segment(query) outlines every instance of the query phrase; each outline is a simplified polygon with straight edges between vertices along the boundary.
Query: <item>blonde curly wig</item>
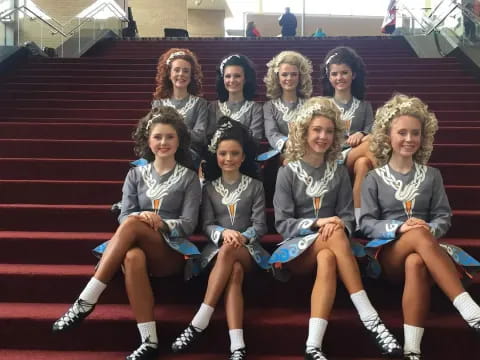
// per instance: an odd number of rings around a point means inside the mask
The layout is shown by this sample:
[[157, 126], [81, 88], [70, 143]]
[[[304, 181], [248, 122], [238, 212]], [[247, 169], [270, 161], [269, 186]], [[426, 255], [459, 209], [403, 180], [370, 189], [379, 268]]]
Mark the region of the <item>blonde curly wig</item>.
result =
[[311, 74], [313, 70], [311, 62], [300, 53], [293, 51], [283, 51], [278, 54], [271, 60], [267, 64], [268, 70], [263, 82], [266, 84], [266, 96], [271, 99], [276, 99], [282, 96], [282, 89], [279, 83], [278, 72], [279, 74], [279, 68], [281, 64], [287, 64], [297, 66], [299, 73], [299, 83], [297, 86], [297, 96], [301, 98], [310, 98], [312, 91], [312, 83]]
[[307, 134], [310, 123], [315, 116], [323, 116], [329, 119], [333, 122], [335, 131], [334, 136], [333, 143], [327, 151], [325, 155], [325, 161], [333, 161], [339, 159], [344, 139], [345, 130], [343, 121], [341, 119], [341, 113], [338, 108], [334, 103], [332, 99], [324, 97], [313, 97], [306, 101], [296, 119], [289, 123], [289, 135], [286, 146], [285, 158], [289, 161], [295, 161], [304, 157], [307, 149]]
[[421, 164], [426, 164], [430, 158], [433, 148], [434, 135], [438, 129], [438, 122], [436, 117], [433, 112], [428, 111], [428, 106], [416, 97], [411, 97], [401, 94], [395, 94], [387, 103], [377, 110], [370, 145], [370, 149], [378, 161], [378, 166], [382, 166], [388, 163], [392, 154], [392, 150], [390, 138], [390, 131], [393, 120], [403, 115], [407, 115], [417, 118], [421, 124], [421, 144], [419, 149], [413, 156], [414, 161]]

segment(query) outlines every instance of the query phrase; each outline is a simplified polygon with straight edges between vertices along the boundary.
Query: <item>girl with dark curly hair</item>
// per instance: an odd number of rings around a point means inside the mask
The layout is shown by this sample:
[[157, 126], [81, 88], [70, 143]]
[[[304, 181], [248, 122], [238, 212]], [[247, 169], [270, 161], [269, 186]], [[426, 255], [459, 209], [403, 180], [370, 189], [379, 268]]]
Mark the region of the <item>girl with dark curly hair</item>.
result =
[[195, 172], [190, 169], [191, 163], [189, 148], [190, 138], [182, 117], [171, 107], [158, 107], [140, 120], [134, 134], [136, 154], [147, 159], [149, 164], [130, 169], [123, 185], [122, 210], [119, 217], [120, 224], [111, 240], [99, 246], [94, 250], [101, 258], [94, 274], [74, 304], [53, 325], [53, 332], [62, 332], [76, 326], [93, 311], [98, 300], [108, 283], [119, 269], [123, 268], [126, 289], [137, 323], [142, 343], [133, 353], [127, 356], [126, 360], [139, 360], [154, 359], [158, 353], [158, 341], [154, 316], [154, 300], [148, 275], [162, 277], [178, 273], [183, 270], [186, 278], [190, 278], [193, 258], [200, 256], [199, 250], [186, 238], [195, 230], [201, 196], [200, 182]]
[[337, 160], [340, 155], [344, 132], [340, 111], [330, 98], [315, 97], [306, 101], [296, 120], [291, 123], [286, 152], [287, 165], [279, 169], [273, 202], [275, 211], [275, 227], [284, 240], [272, 255], [269, 261], [272, 265], [275, 277], [280, 280], [288, 280], [289, 274], [302, 275], [316, 273], [315, 281], [311, 294], [311, 303], [308, 338], [306, 344], [305, 360], [327, 360], [322, 348], [323, 339], [334, 302], [337, 284], [337, 277], [341, 279], [347, 290], [365, 328], [385, 356], [397, 356], [401, 354], [401, 349], [397, 341], [384, 325], [365, 292], [361, 279], [359, 268], [352, 249], [360, 256], [363, 247], [349, 241], [354, 229], [354, 221], [350, 180], [346, 168], [338, 164]]
[[364, 100], [365, 92], [365, 65], [362, 59], [351, 47], [337, 47], [327, 53], [321, 68], [323, 95], [332, 97], [335, 103], [342, 113], [342, 119], [345, 124], [345, 141], [342, 159], [353, 176], [353, 196], [356, 220], [358, 225], [361, 203], [360, 197], [362, 181], [366, 175], [375, 165], [375, 158], [368, 148], [368, 141], [373, 122], [373, 111], [370, 103]]
[[175, 108], [183, 117], [191, 136], [191, 146], [194, 151], [193, 155], [197, 164], [206, 147], [206, 134], [208, 127], [208, 102], [204, 99], [200, 97], [202, 94], [202, 72], [196, 56], [193, 52], [188, 49], [180, 48], [171, 48], [160, 56], [157, 67], [157, 71], [156, 80], [157, 86], [153, 95], [152, 108], [159, 106], [169, 106]]
[[241, 123], [251, 130], [254, 138], [258, 140], [262, 139], [264, 131], [262, 105], [253, 101], [256, 90], [256, 74], [254, 65], [248, 57], [238, 54], [234, 54], [223, 59], [217, 69], [216, 74], [216, 88], [218, 101], [211, 103], [210, 126], [213, 133], [220, 118], [227, 116]]
[[390, 281], [404, 282], [402, 303], [404, 322], [404, 360], [421, 360], [421, 342], [429, 308], [432, 282], [436, 283], [452, 302], [471, 328], [480, 334], [480, 307], [465, 290], [460, 280], [462, 276], [470, 278], [480, 270], [480, 263], [458, 247], [439, 241], [447, 232], [451, 225], [452, 214], [439, 170], [426, 165], [433, 149], [434, 135], [438, 128], [437, 118], [419, 98], [397, 94], [377, 111], [372, 137], [371, 146], [380, 166], [369, 173], [365, 179], [362, 190], [362, 208], [360, 222], [362, 231], [371, 241], [367, 243], [366, 249], [370, 259], [369, 275], [377, 279], [381, 274]]
[[186, 350], [206, 328], [222, 293], [225, 293], [225, 306], [231, 344], [230, 360], [239, 360], [246, 359], [246, 350], [243, 335], [243, 302], [242, 285], [245, 272], [251, 271], [255, 263], [262, 269], [269, 269], [268, 260], [270, 256], [260, 245], [260, 240], [267, 230], [265, 214], [265, 199], [263, 185], [257, 178], [257, 167], [255, 161], [255, 143], [246, 127], [227, 117], [223, 116], [209, 146], [209, 153], [204, 171], [207, 182], [203, 189], [202, 209], [203, 219], [203, 229], [210, 241], [201, 254], [201, 268], [205, 268], [217, 256], [216, 261], [211, 271], [204, 300], [190, 324], [172, 344], [173, 351], [178, 352]]

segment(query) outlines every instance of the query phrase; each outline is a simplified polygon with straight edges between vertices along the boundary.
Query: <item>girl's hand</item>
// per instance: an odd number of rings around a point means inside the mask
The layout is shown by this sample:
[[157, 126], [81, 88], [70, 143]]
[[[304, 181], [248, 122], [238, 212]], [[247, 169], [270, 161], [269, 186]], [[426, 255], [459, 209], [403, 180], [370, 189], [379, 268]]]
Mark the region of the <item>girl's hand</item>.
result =
[[344, 227], [344, 224], [342, 220], [337, 216], [332, 216], [334, 217], [322, 218], [317, 219], [315, 224], [319, 229], [319, 233], [320, 231], [320, 229], [325, 225], [329, 223], [333, 223], [338, 225], [342, 227]]
[[361, 143], [363, 136], [364, 138], [364, 134], [360, 132], [353, 133], [355, 134], [350, 135], [346, 141], [346, 142], [349, 146], [354, 147], [358, 146]]
[[323, 241], [327, 241], [334, 232], [335, 231], [340, 228], [340, 225], [336, 223], [326, 223], [320, 230], [319, 228], [320, 239]]
[[409, 219], [400, 227], [399, 232], [402, 234], [416, 228], [423, 228], [428, 231], [430, 231], [430, 227], [429, 226], [426, 222], [420, 219], [413, 218]]
[[246, 240], [244, 236], [242, 234], [237, 231], [229, 229], [225, 229], [222, 234], [223, 236], [223, 243], [234, 247], [237, 248], [245, 244]]
[[162, 222], [162, 218], [157, 214], [153, 212], [146, 211], [139, 213], [139, 220], [145, 223], [149, 226], [154, 230], [157, 231], [160, 227]]

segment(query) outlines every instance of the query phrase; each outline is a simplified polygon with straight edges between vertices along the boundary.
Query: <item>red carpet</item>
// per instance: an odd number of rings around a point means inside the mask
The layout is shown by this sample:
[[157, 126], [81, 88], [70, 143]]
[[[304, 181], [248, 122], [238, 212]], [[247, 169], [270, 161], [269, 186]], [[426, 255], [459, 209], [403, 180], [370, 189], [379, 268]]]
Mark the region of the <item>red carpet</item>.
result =
[[[97, 244], [109, 238], [116, 226], [116, 218], [109, 212], [110, 204], [120, 199], [121, 185], [133, 156], [130, 134], [138, 118], [148, 110], [153, 90], [156, 60], [169, 47], [188, 47], [198, 54], [204, 70], [205, 98], [215, 99], [214, 70], [221, 57], [237, 51], [249, 55], [258, 66], [259, 101], [264, 101], [264, 65], [273, 55], [286, 48], [301, 51], [314, 63], [314, 94], [320, 94], [319, 65], [328, 49], [341, 45], [351, 45], [363, 56], [369, 73], [367, 98], [377, 107], [397, 91], [419, 96], [436, 112], [440, 126], [431, 163], [441, 170], [454, 213], [453, 226], [448, 235], [450, 241], [480, 259], [480, 243], [477, 222], [480, 217], [480, 115], [480, 84], [455, 58], [419, 59], [401, 38], [360, 38], [286, 41], [279, 39], [258, 40], [120, 41], [94, 49], [81, 59], [32, 59], [0, 82], [0, 252], [0, 359], [12, 360], [77, 359], [120, 359], [137, 345], [139, 338], [119, 275], [101, 298], [101, 303], [84, 325], [68, 334], [52, 335], [50, 329], [52, 323], [76, 297], [92, 273], [95, 262], [90, 250]], [[286, 284], [275, 282], [268, 274], [250, 273], [245, 284], [246, 305], [245, 334], [251, 360], [301, 360], [306, 338], [311, 277], [299, 278]], [[177, 278], [155, 279], [156, 315], [164, 360], [224, 360], [228, 351], [228, 337], [224, 313], [220, 305], [210, 327], [191, 354], [175, 355], [168, 354], [169, 344], [191, 318], [203, 296], [206, 275], [188, 284]], [[435, 290], [423, 348], [427, 359], [474, 359], [480, 352], [479, 342], [445, 297]], [[367, 338], [344, 289], [340, 287], [325, 343], [329, 359], [379, 360], [378, 353]], [[367, 290], [388, 324], [402, 340], [401, 289], [367, 280]], [[271, 250], [279, 239], [272, 229], [272, 212], [269, 208], [268, 216], [271, 233], [263, 240]], [[473, 297], [480, 301], [480, 282], [477, 278], [470, 287]], [[201, 234], [193, 238], [201, 247], [206, 241]], [[267, 202], [271, 205], [272, 187], [267, 185]], [[272, 171], [269, 167], [265, 182], [272, 185]]]

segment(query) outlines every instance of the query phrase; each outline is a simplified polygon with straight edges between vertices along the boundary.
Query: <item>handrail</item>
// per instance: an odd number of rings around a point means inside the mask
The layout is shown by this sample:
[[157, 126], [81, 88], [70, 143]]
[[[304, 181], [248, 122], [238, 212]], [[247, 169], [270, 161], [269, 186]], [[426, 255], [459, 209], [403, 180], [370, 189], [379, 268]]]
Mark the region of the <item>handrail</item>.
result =
[[[13, 13], [21, 8], [25, 8], [32, 11], [30, 12], [34, 13], [35, 12], [31, 9], [25, 4], [22, 4], [24, 5], [3, 11], [8, 14], [6, 16], [4, 13], [0, 13], [0, 18], [7, 16]], [[34, 4], [36, 8], [46, 15], [58, 25], [58, 26], [63, 28], [63, 24], [53, 17], [49, 15], [41, 8], [36, 4]], [[37, 14], [36, 15], [38, 17], [42, 17]]]
[[52, 23], [46, 20], [36, 12], [29, 8], [25, 5], [21, 5], [23, 6], [17, 7], [15, 8], [10, 11], [7, 11], [4, 15], [4, 13], [0, 14], [0, 20], [6, 17], [7, 16], [9, 16], [15, 12], [20, 11], [24, 13], [24, 15], [28, 15], [25, 13], [28, 12], [32, 14], [41, 21], [47, 25], [66, 38], [68, 35], [66, 34], [60, 29]]
[[[107, 7], [113, 11], [114, 11], [118, 10], [109, 3], [103, 3], [98, 6], [98, 7], [94, 9], [83, 18], [85, 19], [67, 33], [72, 34], [76, 31], [76, 30], [82, 26], [87, 22], [91, 21], [91, 17], [95, 15], [102, 10]], [[117, 18], [122, 20], [123, 21], [129, 21], [121, 14], [114, 14], [117, 15]], [[67, 24], [72, 21], [76, 18], [73, 18], [66, 23]]]
[[425, 28], [424, 23], [426, 23], [425, 19], [419, 20], [418, 19], [414, 13], [412, 12], [410, 8], [405, 5], [401, 3], [398, 5], [401, 5], [403, 8], [403, 10], [407, 11], [411, 17], [415, 21], [422, 26], [422, 28], [425, 32]]
[[432, 27], [426, 34], [426, 35], [430, 35], [432, 32], [437, 30], [437, 27], [445, 21], [456, 8], [457, 10], [458, 5], [457, 3], [452, 3], [452, 5], [454, 4], [454, 6], [434, 25]]

